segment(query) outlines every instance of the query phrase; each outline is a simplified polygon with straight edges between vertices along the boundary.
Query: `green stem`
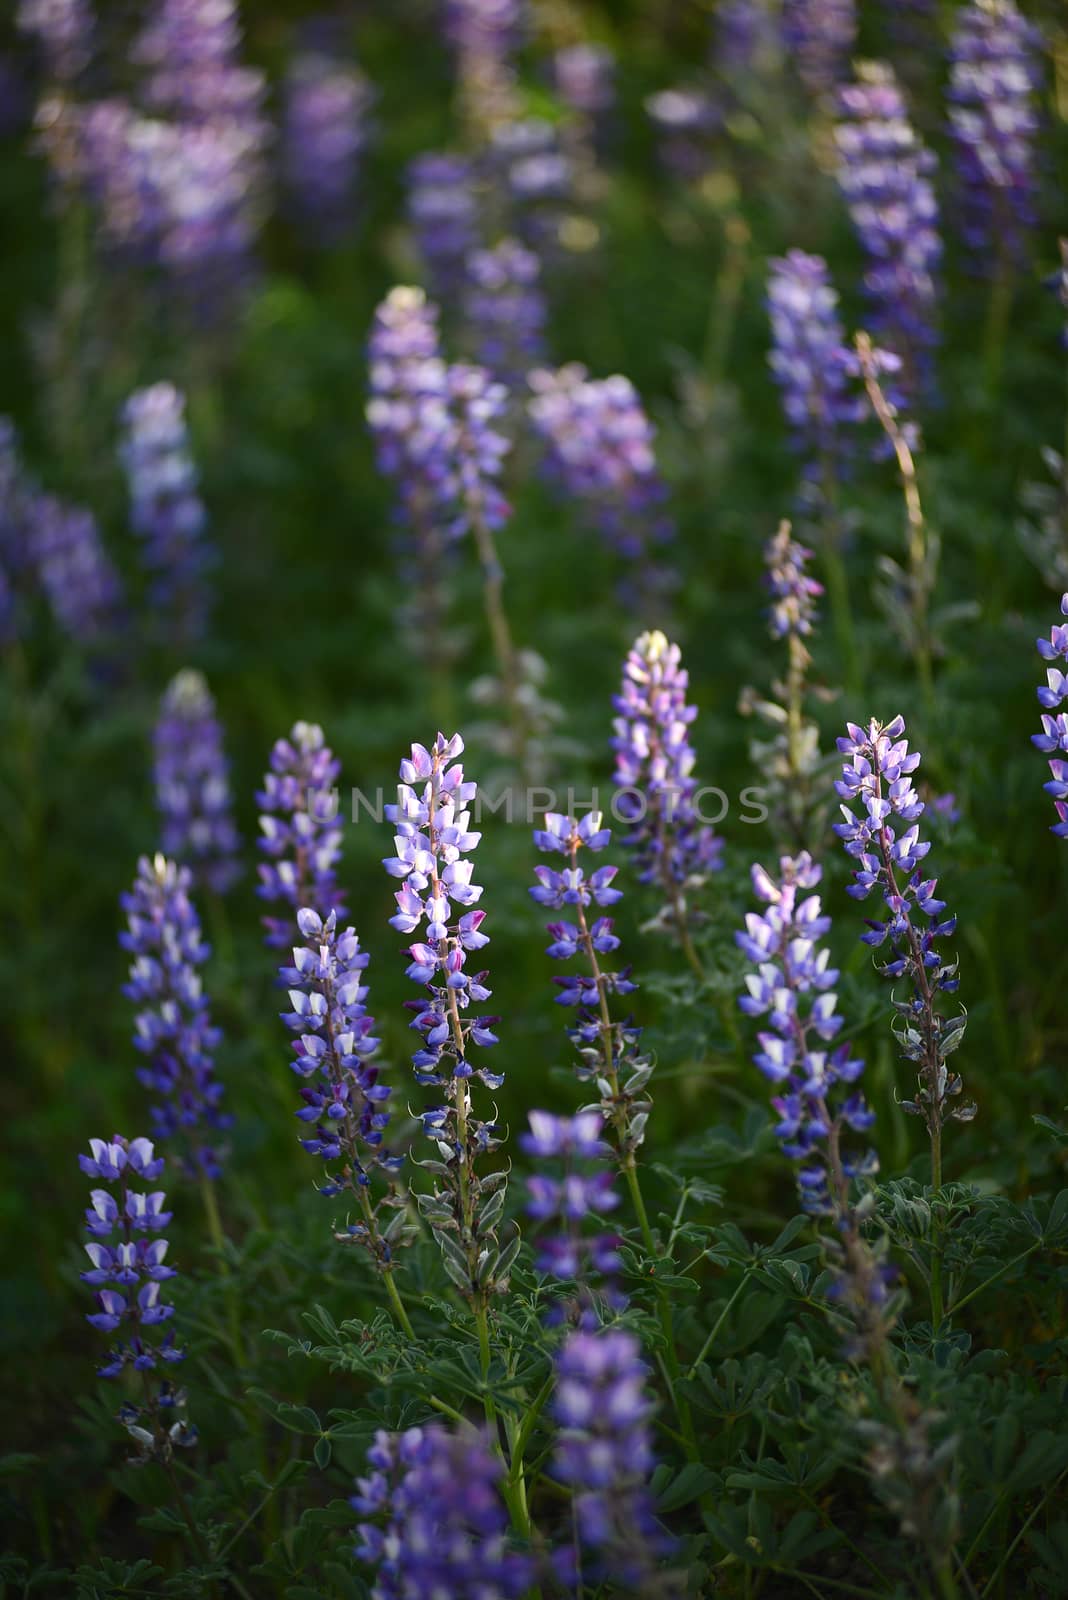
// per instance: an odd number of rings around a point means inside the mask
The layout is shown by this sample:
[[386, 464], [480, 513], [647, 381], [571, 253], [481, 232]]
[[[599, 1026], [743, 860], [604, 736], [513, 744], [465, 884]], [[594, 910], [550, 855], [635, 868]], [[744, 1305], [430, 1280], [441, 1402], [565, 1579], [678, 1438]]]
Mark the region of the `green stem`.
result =
[[751, 1274], [750, 1269], [746, 1269], [737, 1287], [728, 1300], [716, 1322], [713, 1326], [687, 1373], [688, 1378], [692, 1378], [714, 1344], [730, 1312], [740, 1296]]
[[223, 1231], [213, 1181], [206, 1175], [202, 1175], [200, 1185], [209, 1234], [217, 1255], [218, 1271], [227, 1280], [226, 1289], [227, 1310], [231, 1350], [237, 1367], [245, 1367], [245, 1357], [241, 1335], [239, 1309], [232, 1275], [226, 1260], [227, 1242]]
[[942, 1283], [943, 1245], [940, 1211], [940, 1196], [942, 1185], [942, 1166], [941, 1125], [931, 1129], [932, 1206], [930, 1288], [932, 1325], [936, 1334], [944, 1317], [944, 1304]]
[[383, 1275], [387, 1292], [395, 1318], [398, 1323], [408, 1338], [414, 1341], [415, 1335], [406, 1309], [394, 1279], [393, 1271], [387, 1271]]
[[952, 1303], [950, 1309], [953, 1314], [960, 1312], [969, 1302], [983, 1292], [993, 1283], [1005, 1275], [1014, 1267], [1026, 1259], [1041, 1247], [1041, 1242], [1037, 1241], [1011, 1260], [1002, 1266], [962, 1298]]

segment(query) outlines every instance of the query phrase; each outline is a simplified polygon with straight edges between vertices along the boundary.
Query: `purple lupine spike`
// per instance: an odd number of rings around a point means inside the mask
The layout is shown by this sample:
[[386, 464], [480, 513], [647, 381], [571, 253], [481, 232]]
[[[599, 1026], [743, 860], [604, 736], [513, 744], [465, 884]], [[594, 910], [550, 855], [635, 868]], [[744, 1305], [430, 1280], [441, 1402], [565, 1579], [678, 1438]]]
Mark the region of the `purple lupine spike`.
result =
[[847, 344], [838, 310], [838, 296], [831, 282], [826, 262], [820, 257], [793, 250], [785, 257], [771, 260], [768, 281], [768, 306], [772, 337], [769, 365], [782, 393], [783, 408], [810, 477], [832, 472], [846, 450], [845, 436], [865, 415], [863, 404], [850, 383], [857, 362]]
[[[272, 748], [268, 769], [256, 798], [261, 810], [259, 848], [267, 858], [258, 868], [260, 882], [257, 892], [262, 900], [284, 903], [293, 912], [309, 906], [325, 919], [333, 911], [344, 916], [346, 895], [337, 882], [336, 867], [341, 851], [341, 818], [338, 787], [340, 764], [327, 744], [321, 726], [298, 721], [287, 738], [279, 739]], [[269, 948], [288, 948], [292, 938], [292, 916], [269, 916], [262, 919]]]
[[171, 383], [161, 382], [133, 393], [121, 412], [125, 433], [119, 450], [129, 484], [132, 526], [143, 542], [143, 560], [150, 576], [150, 600], [155, 616], [162, 621], [162, 630], [173, 643], [188, 643], [203, 635], [212, 598], [206, 580], [215, 558], [205, 539], [206, 514], [199, 494], [197, 471], [190, 452], [183, 395]]
[[579, 42], [557, 49], [552, 58], [552, 74], [554, 86], [562, 101], [573, 111], [596, 122], [604, 118], [616, 101], [616, 57], [608, 47], [599, 43]]
[[356, 1479], [356, 1493], [349, 1502], [359, 1515], [357, 1559], [377, 1569], [373, 1591], [376, 1600], [404, 1600], [408, 1596], [433, 1594], [435, 1600], [467, 1600], [476, 1595], [502, 1600], [519, 1600], [536, 1577], [532, 1558], [509, 1546], [508, 1517], [502, 1496], [503, 1463], [489, 1436], [464, 1424], [453, 1433], [437, 1422], [393, 1435], [379, 1430], [368, 1452], [366, 1475]]
[[[1040, 638], [1035, 642], [1040, 655], [1047, 664], [1047, 684], [1036, 691], [1043, 710], [1041, 719], [1043, 732], [1032, 736], [1032, 742], [1042, 753], [1048, 755], [1051, 778], [1043, 787], [1053, 800], [1059, 821], [1050, 828], [1057, 838], [1068, 839], [1068, 714], [1059, 709], [1068, 697], [1068, 674], [1052, 663], [1060, 661], [1068, 662], [1068, 622], [1054, 625], [1048, 638]], [[1061, 599], [1061, 613], [1068, 619], [1068, 591]]]
[[407, 214], [434, 293], [446, 301], [454, 297], [464, 281], [466, 259], [479, 242], [478, 207], [474, 186], [474, 172], [467, 158], [446, 153], [425, 153], [411, 162], [407, 171], [408, 196]]
[[675, 527], [662, 510], [667, 494], [654, 453], [654, 430], [629, 379], [618, 375], [604, 380], [590, 379], [584, 366], [573, 364], [554, 371], [539, 369], [530, 374], [529, 416], [546, 447], [549, 473], [565, 494], [580, 502], [609, 544], [640, 569], [636, 583], [663, 589], [665, 576], [654, 565], [651, 547], [672, 537]]
[[134, 1045], [145, 1059], [136, 1076], [157, 1098], [151, 1113], [155, 1136], [178, 1145], [183, 1172], [188, 1176], [219, 1177], [224, 1153], [212, 1137], [230, 1126], [233, 1118], [222, 1110], [223, 1086], [215, 1076], [214, 1058], [222, 1032], [211, 1023], [208, 998], [204, 993], [200, 971], [210, 956], [190, 894], [191, 878], [188, 870], [158, 855], [140, 860], [132, 891], [120, 896], [128, 927], [119, 936], [120, 945], [133, 956], [123, 994], [135, 1003]]
[[769, 609], [769, 630], [773, 639], [807, 638], [813, 633], [818, 614], [816, 602], [823, 593], [823, 585], [809, 575], [807, 568], [814, 552], [792, 539], [790, 523], [784, 522], [765, 549], [766, 585], [772, 597], [772, 603]]
[[92, 57], [95, 23], [89, 0], [20, 0], [15, 20], [19, 31], [36, 39], [41, 49], [50, 78], [57, 83], [66, 83], [77, 77], [88, 65]]
[[88, 646], [96, 645], [114, 636], [122, 615], [122, 591], [119, 576], [103, 545], [93, 513], [83, 508], [72, 506], [51, 495], [32, 495], [25, 507], [30, 557], [57, 621], [76, 643]]
[[779, 54], [780, 44], [777, 21], [767, 0], [723, 0], [715, 9], [712, 54], [718, 75], [726, 88], [736, 92], [738, 80], [763, 75]]
[[658, 885], [664, 898], [658, 921], [683, 939], [695, 916], [686, 896], [699, 888], [709, 873], [722, 868], [723, 844], [700, 818], [697, 802], [699, 783], [694, 774], [696, 755], [688, 736], [697, 714], [696, 707], [687, 704], [688, 674], [682, 666], [680, 649], [657, 630], [641, 634], [626, 657], [621, 690], [613, 702], [616, 713], [611, 744], [615, 754], [616, 811], [630, 828], [623, 841], [634, 853], [640, 882]]
[[855, 0], [783, 0], [782, 33], [788, 56], [807, 90], [816, 95], [829, 93], [842, 81], [856, 41], [857, 21]]
[[[177, 1274], [167, 1260], [169, 1243], [159, 1236], [171, 1219], [162, 1190], [144, 1191], [140, 1186], [158, 1180], [165, 1164], [147, 1138], [126, 1139], [116, 1133], [111, 1140], [90, 1139], [90, 1154], [78, 1156], [82, 1172], [106, 1187], [93, 1189], [85, 1216], [89, 1239], [84, 1246], [91, 1268], [80, 1276], [94, 1289], [97, 1310], [85, 1319], [102, 1334], [119, 1335], [97, 1375], [109, 1379], [120, 1377], [127, 1368], [144, 1375], [184, 1360], [184, 1351], [176, 1346], [172, 1330], [162, 1331], [174, 1311], [161, 1286]], [[168, 1461], [175, 1446], [188, 1447], [196, 1443], [196, 1430], [184, 1421], [184, 1394], [165, 1378], [155, 1393], [143, 1377], [145, 1400], [141, 1405], [124, 1404], [118, 1416], [138, 1446], [138, 1459]]]
[[577, 1329], [562, 1344], [554, 1362], [555, 1384], [552, 1411], [559, 1430], [552, 1457], [553, 1475], [570, 1488], [573, 1498], [580, 1566], [575, 1586], [607, 1580], [631, 1593], [646, 1593], [657, 1563], [672, 1551], [672, 1542], [655, 1518], [649, 1480], [655, 1463], [651, 1423], [654, 1407], [646, 1389], [647, 1368], [636, 1338], [621, 1327], [596, 1331]]
[[602, 1138], [604, 1119], [600, 1109], [589, 1109], [567, 1117], [536, 1110], [529, 1112], [530, 1132], [519, 1137], [520, 1148], [540, 1162], [557, 1162], [562, 1172], [558, 1178], [542, 1171], [528, 1178], [527, 1214], [545, 1230], [538, 1239], [535, 1263], [538, 1271], [577, 1287], [574, 1308], [554, 1306], [549, 1319], [553, 1323], [568, 1316], [588, 1326], [597, 1326], [595, 1299], [599, 1283], [610, 1304], [617, 1308], [626, 1303], [613, 1282], [622, 1266], [617, 1235], [583, 1232], [582, 1224], [611, 1211], [620, 1203], [614, 1187], [615, 1174], [603, 1164], [612, 1151]]
[[746, 992], [738, 1003], [746, 1016], [768, 1017], [768, 1030], [758, 1035], [760, 1048], [754, 1059], [758, 1068], [780, 1092], [771, 1102], [780, 1119], [776, 1129], [786, 1155], [798, 1164], [798, 1183], [804, 1209], [818, 1215], [849, 1216], [848, 1181], [878, 1171], [873, 1151], [846, 1158], [840, 1148], [844, 1131], [867, 1132], [875, 1118], [856, 1086], [865, 1066], [846, 1043], [829, 1048], [842, 1026], [834, 990], [839, 974], [830, 965], [829, 950], [820, 942], [830, 930], [832, 920], [822, 913], [820, 895], [807, 893], [819, 884], [823, 869], [804, 851], [798, 857], [782, 857], [777, 878], [758, 865], [752, 869], [753, 891], [766, 909], [747, 914], [745, 928], [735, 940], [757, 970], [745, 976]]
[[494, 381], [487, 369], [472, 364], [454, 363], [446, 367], [446, 397], [451, 417], [452, 481], [457, 503], [449, 531], [455, 538], [471, 531], [477, 521], [493, 533], [504, 526], [512, 511], [500, 488], [505, 459], [512, 444], [503, 427], [508, 405], [508, 393], [503, 384]]
[[[924, 877], [923, 863], [931, 846], [919, 837], [919, 820], [925, 808], [913, 785], [912, 776], [920, 763], [919, 753], [909, 753], [904, 720], [900, 715], [884, 726], [873, 719], [866, 728], [847, 723], [847, 736], [837, 739], [838, 750], [847, 758], [835, 788], [842, 800], [843, 821], [834, 828], [856, 865], [848, 894], [859, 900], [878, 889], [889, 913], [885, 920], [867, 919], [869, 931], [860, 937], [873, 949], [890, 942], [890, 959], [879, 968], [885, 977], [907, 979], [912, 998], [892, 1002], [903, 1022], [898, 1034], [904, 1058], [917, 1063], [920, 1085], [916, 1102], [901, 1101], [905, 1110], [924, 1117], [934, 1141], [947, 1118], [968, 1122], [976, 1113], [970, 1102], [951, 1108], [949, 1102], [963, 1091], [960, 1075], [949, 1072], [944, 1061], [962, 1040], [967, 1016], [942, 1017], [936, 1009], [938, 995], [955, 993], [959, 986], [956, 961], [944, 959], [937, 942], [955, 933], [956, 921], [937, 894], [937, 880]], [[860, 817], [851, 807], [859, 802]]]
[[540, 285], [541, 268], [537, 255], [514, 240], [504, 240], [492, 249], [474, 251], [467, 261], [468, 283], [465, 294], [465, 316], [473, 341], [476, 359], [499, 380], [513, 388], [537, 361], [544, 359], [544, 329], [547, 311]]
[[262, 73], [241, 63], [241, 28], [235, 0], [156, 0], [132, 52], [133, 61], [146, 71], [145, 98], [153, 109], [170, 113], [188, 122], [218, 122], [222, 117], [259, 125], [267, 87]]
[[368, 79], [358, 68], [318, 50], [297, 55], [287, 69], [283, 134], [283, 175], [295, 215], [320, 243], [333, 243], [353, 224], [362, 160], [367, 145], [369, 113], [375, 97]]
[[669, 175], [685, 182], [698, 182], [708, 174], [712, 163], [713, 142], [723, 123], [722, 109], [704, 88], [678, 84], [647, 97], [645, 109], [657, 135], [659, 159]]
[[519, 107], [515, 67], [512, 59], [522, 36], [526, 7], [525, 0], [444, 0], [445, 36], [455, 52], [462, 111], [465, 118], [480, 134], [515, 118]]
[[561, 144], [560, 130], [545, 118], [507, 119], [492, 130], [488, 154], [489, 171], [498, 184], [500, 203], [507, 209], [509, 229], [548, 263], [558, 257], [562, 210], [573, 194], [575, 178], [574, 163]]
[[870, 62], [858, 65], [856, 81], [839, 91], [839, 120], [835, 129], [839, 182], [868, 262], [864, 283], [872, 310], [873, 326], [889, 350], [903, 361], [902, 380], [907, 395], [915, 395], [927, 381], [931, 350], [936, 342], [937, 272], [942, 250], [938, 229], [938, 207], [932, 180], [935, 161], [912, 129], [903, 95], [889, 66]]
[[187, 668], [174, 677], [163, 698], [154, 735], [154, 769], [157, 804], [162, 823], [161, 843], [164, 855], [190, 867], [195, 882], [224, 895], [242, 873], [238, 856], [242, 844], [233, 819], [228, 763], [223, 746], [223, 731], [208, 684], [201, 673]]
[[961, 195], [964, 242], [988, 276], [995, 276], [1008, 264], [1019, 266], [1026, 257], [1026, 240], [1035, 220], [1041, 35], [1010, 0], [975, 0], [958, 11], [951, 49], [952, 69], [948, 92], [950, 128], [956, 154]]

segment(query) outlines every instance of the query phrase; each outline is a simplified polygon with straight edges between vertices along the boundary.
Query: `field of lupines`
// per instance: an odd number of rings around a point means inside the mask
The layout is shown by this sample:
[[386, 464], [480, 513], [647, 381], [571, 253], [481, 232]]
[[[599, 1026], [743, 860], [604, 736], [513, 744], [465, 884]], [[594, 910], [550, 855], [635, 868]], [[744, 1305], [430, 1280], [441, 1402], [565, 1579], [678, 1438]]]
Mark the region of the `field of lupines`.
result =
[[493, 1600], [616, 1595], [991, 1600], [1068, 1595], [1068, 463], [1068, 17], [1057, 0], [354, 0], [328, 13], [288, 0], [18, 0], [0, 16], [0, 201], [9, 223], [0, 275], [0, 814], [3, 830], [4, 1225], [0, 1597]]

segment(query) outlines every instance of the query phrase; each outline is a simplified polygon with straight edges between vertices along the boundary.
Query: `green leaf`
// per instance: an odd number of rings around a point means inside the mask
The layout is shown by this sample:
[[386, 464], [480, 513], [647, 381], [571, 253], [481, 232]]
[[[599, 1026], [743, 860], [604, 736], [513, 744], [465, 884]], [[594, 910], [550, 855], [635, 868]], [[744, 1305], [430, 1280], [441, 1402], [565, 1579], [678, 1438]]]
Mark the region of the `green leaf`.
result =
[[313, 1458], [317, 1467], [321, 1470], [325, 1470], [330, 1463], [332, 1451], [331, 1438], [329, 1434], [322, 1434], [316, 1441], [313, 1451]]
[[657, 1493], [656, 1510], [665, 1515], [675, 1511], [697, 1499], [719, 1485], [721, 1476], [701, 1463], [691, 1462], [686, 1464], [674, 1479], [663, 1489]]

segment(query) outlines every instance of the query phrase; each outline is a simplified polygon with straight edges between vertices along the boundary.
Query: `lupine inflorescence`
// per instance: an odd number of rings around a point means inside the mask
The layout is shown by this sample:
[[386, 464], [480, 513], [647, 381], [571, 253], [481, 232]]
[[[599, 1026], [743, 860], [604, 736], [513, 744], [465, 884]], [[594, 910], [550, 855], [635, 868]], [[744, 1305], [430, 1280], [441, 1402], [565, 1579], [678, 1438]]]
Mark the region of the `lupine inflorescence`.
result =
[[504, 1467], [489, 1437], [465, 1425], [453, 1433], [437, 1422], [394, 1435], [379, 1430], [367, 1455], [367, 1475], [358, 1479], [351, 1504], [359, 1516], [357, 1558], [376, 1568], [373, 1600], [407, 1600], [433, 1595], [435, 1600], [466, 1600], [477, 1596], [495, 1600], [520, 1600], [532, 1581], [534, 1570], [531, 1558], [509, 1547], [507, 1514], [501, 1492]]
[[1022, 258], [1027, 234], [1035, 219], [1040, 34], [1010, 0], [973, 0], [958, 11], [952, 46], [953, 63], [949, 90], [951, 131], [956, 151], [962, 201], [964, 242], [977, 256], [980, 269], [992, 278]]
[[161, 382], [131, 394], [123, 410], [124, 436], [120, 452], [129, 483], [132, 526], [143, 542], [143, 559], [151, 578], [150, 601], [165, 636], [175, 643], [186, 643], [204, 632], [211, 599], [206, 579], [214, 558], [205, 538], [206, 514], [198, 489], [198, 474], [190, 452], [183, 395], [171, 383]]
[[681, 664], [681, 649], [657, 629], [640, 635], [625, 660], [621, 690], [615, 698], [612, 746], [615, 756], [616, 809], [629, 828], [623, 840], [634, 853], [640, 882], [656, 885], [662, 898], [659, 921], [684, 940], [696, 913], [688, 898], [722, 862], [722, 843], [699, 815], [699, 783], [695, 775], [696, 755], [688, 735], [698, 710], [687, 703], [688, 674]]
[[[318, 725], [298, 721], [288, 737], [276, 741], [257, 801], [261, 809], [259, 847], [267, 859], [259, 865], [258, 896], [269, 902], [280, 902], [296, 911], [309, 906], [325, 919], [332, 910], [344, 916], [345, 894], [337, 882], [336, 869], [341, 847], [341, 819], [337, 789], [340, 766]], [[292, 941], [292, 915], [284, 916], [267, 915], [262, 919], [269, 947], [286, 949]]]
[[657, 1560], [670, 1550], [671, 1542], [655, 1517], [648, 1480], [655, 1463], [651, 1424], [654, 1407], [645, 1387], [647, 1371], [636, 1338], [620, 1327], [598, 1331], [579, 1329], [570, 1334], [556, 1356], [552, 1409], [559, 1431], [552, 1458], [554, 1475], [571, 1489], [574, 1497], [579, 1569], [575, 1583], [609, 1581], [630, 1593], [643, 1593]]
[[[1068, 662], [1068, 622], [1054, 625], [1048, 638], [1039, 638], [1036, 642], [1039, 653], [1047, 665], [1047, 684], [1036, 691], [1042, 709], [1042, 733], [1033, 735], [1031, 740], [1041, 752], [1049, 757], [1051, 779], [1043, 786], [1053, 800], [1059, 820], [1051, 826], [1051, 831], [1059, 838], [1068, 839], [1068, 713], [1060, 710], [1068, 696], [1068, 674], [1052, 663], [1060, 661]], [[1061, 599], [1061, 613], [1068, 619], [1068, 592]]]
[[44, 55], [49, 74], [55, 81], [64, 83], [76, 77], [88, 64], [92, 56], [94, 17], [89, 0], [19, 0], [15, 23], [19, 30], [37, 39]]
[[909, 394], [923, 387], [936, 334], [937, 271], [941, 255], [937, 203], [932, 178], [935, 162], [912, 128], [903, 95], [891, 69], [880, 62], [860, 64], [856, 80], [839, 92], [840, 117], [835, 132], [838, 157], [838, 179], [868, 261], [864, 282], [872, 310], [873, 326], [881, 341], [903, 362], [902, 381]]
[[84, 1247], [92, 1266], [80, 1276], [94, 1289], [97, 1309], [86, 1318], [101, 1334], [118, 1335], [97, 1375], [112, 1380], [129, 1368], [144, 1375], [144, 1404], [123, 1404], [118, 1417], [138, 1446], [139, 1459], [168, 1460], [174, 1446], [192, 1446], [197, 1432], [184, 1421], [184, 1395], [165, 1378], [154, 1393], [146, 1375], [183, 1360], [184, 1352], [176, 1346], [172, 1330], [163, 1331], [175, 1308], [162, 1298], [162, 1285], [175, 1276], [175, 1269], [167, 1262], [168, 1242], [159, 1235], [171, 1220], [163, 1191], [140, 1188], [159, 1179], [165, 1163], [148, 1139], [113, 1136], [112, 1140], [90, 1139], [90, 1154], [78, 1156], [82, 1172], [105, 1187], [92, 1189], [85, 1220], [89, 1238]]
[[96, 646], [115, 634], [120, 621], [122, 594], [120, 578], [104, 547], [92, 512], [66, 503], [51, 495], [34, 495], [24, 508], [30, 557], [59, 626], [78, 644]]
[[163, 698], [154, 736], [154, 757], [157, 804], [162, 822], [161, 845], [164, 855], [190, 867], [196, 881], [223, 895], [240, 875], [239, 851], [241, 842], [233, 818], [228, 763], [223, 746], [223, 732], [207, 682], [199, 672], [186, 668], [172, 680]]
[[520, 1136], [520, 1147], [539, 1162], [559, 1163], [560, 1177], [541, 1171], [527, 1179], [529, 1216], [545, 1230], [538, 1239], [535, 1261], [538, 1271], [577, 1287], [576, 1314], [588, 1325], [597, 1322], [592, 1310], [593, 1295], [602, 1284], [614, 1306], [622, 1303], [612, 1281], [621, 1266], [616, 1235], [583, 1232], [582, 1226], [615, 1209], [620, 1199], [614, 1188], [614, 1173], [603, 1164], [611, 1152], [603, 1137], [603, 1113], [595, 1108], [565, 1117], [542, 1111], [529, 1112], [530, 1132]]
[[465, 297], [465, 317], [470, 329], [477, 360], [503, 382], [514, 386], [544, 354], [543, 331], [546, 318], [546, 307], [540, 284], [540, 265], [537, 255], [515, 240], [505, 240], [491, 249], [473, 251], [467, 262], [469, 279]]
[[419, 1196], [420, 1207], [440, 1239], [446, 1271], [476, 1309], [507, 1284], [507, 1269], [518, 1248], [518, 1240], [498, 1251], [495, 1229], [505, 1202], [505, 1173], [481, 1176], [475, 1164], [502, 1141], [496, 1123], [474, 1115], [469, 1082], [475, 1076], [489, 1089], [500, 1088], [505, 1076], [481, 1060], [481, 1052], [498, 1044], [495, 1016], [466, 1014], [490, 998], [486, 972], [467, 972], [467, 958], [490, 942], [481, 929], [485, 914], [477, 905], [483, 889], [472, 882], [472, 862], [464, 859], [479, 843], [481, 833], [471, 831], [469, 807], [478, 786], [466, 780], [458, 759], [464, 748], [462, 737], [439, 734], [429, 749], [416, 743], [401, 764], [397, 803], [385, 812], [396, 828], [396, 855], [383, 862], [390, 876], [403, 880], [391, 926], [404, 935], [421, 934], [408, 948], [408, 977], [424, 991], [424, 997], [407, 1003], [422, 1042], [412, 1058], [417, 1083], [442, 1090], [444, 1103], [422, 1112], [423, 1129], [439, 1150], [440, 1160], [424, 1164], [440, 1182], [431, 1195]]
[[359, 69], [326, 53], [316, 51], [300, 54], [292, 61], [286, 78], [283, 166], [293, 212], [320, 242], [331, 243], [353, 224], [361, 164], [368, 137], [368, 117], [373, 98], [371, 87]]
[[[956, 961], [946, 959], [936, 946], [955, 931], [956, 917], [946, 914], [946, 903], [937, 897], [937, 880], [924, 877], [921, 865], [931, 846], [919, 837], [918, 821], [925, 809], [911, 780], [920, 762], [919, 753], [909, 753], [904, 720], [900, 715], [884, 725], [872, 720], [866, 728], [850, 723], [836, 744], [846, 760], [835, 789], [846, 803], [841, 808], [844, 820], [834, 828], [856, 866], [848, 893], [860, 900], [878, 889], [888, 913], [884, 920], [870, 919], [862, 941], [875, 949], [890, 941], [890, 958], [880, 969], [886, 978], [907, 980], [911, 996], [892, 1002], [902, 1021], [897, 1036], [905, 1058], [917, 1064], [919, 1085], [916, 1101], [901, 1101], [905, 1109], [924, 1117], [934, 1141], [948, 1117], [967, 1122], [976, 1113], [974, 1104], [950, 1105], [963, 1089], [960, 1076], [947, 1070], [946, 1059], [964, 1038], [965, 1014], [946, 1018], [935, 1009], [938, 995], [955, 993], [959, 986]], [[860, 816], [851, 808], [860, 803]]]
[[838, 298], [824, 259], [793, 249], [787, 256], [771, 261], [768, 282], [768, 304], [773, 342], [768, 361], [782, 393], [784, 411], [805, 461], [806, 473], [815, 478], [834, 470], [847, 448], [844, 436], [863, 416], [863, 407], [850, 382], [857, 361], [847, 345], [838, 310]]
[[855, 0], [784, 0], [782, 19], [783, 40], [790, 58], [807, 90], [816, 94], [829, 92], [841, 81], [856, 39], [857, 21]]
[[223, 1086], [215, 1076], [214, 1055], [222, 1034], [212, 1025], [200, 971], [210, 956], [191, 897], [190, 871], [161, 856], [141, 858], [132, 891], [120, 897], [128, 925], [119, 942], [133, 957], [124, 994], [136, 1005], [134, 1043], [145, 1059], [137, 1077], [156, 1097], [151, 1111], [155, 1137], [176, 1143], [187, 1175], [219, 1176], [223, 1154], [215, 1137], [233, 1120], [222, 1109]]
[[408, 168], [408, 217], [434, 293], [445, 301], [452, 301], [465, 280], [467, 257], [480, 241], [474, 170], [467, 158], [446, 153], [426, 153], [415, 159]]

